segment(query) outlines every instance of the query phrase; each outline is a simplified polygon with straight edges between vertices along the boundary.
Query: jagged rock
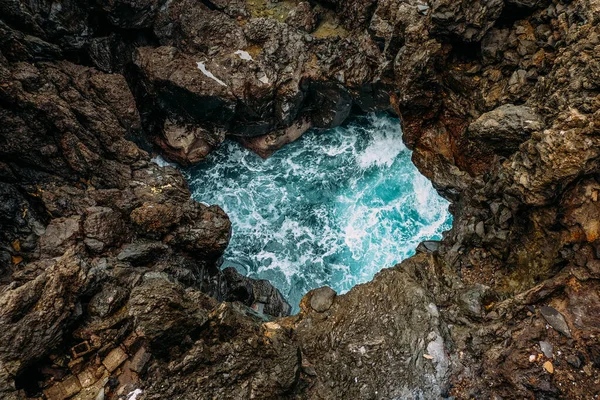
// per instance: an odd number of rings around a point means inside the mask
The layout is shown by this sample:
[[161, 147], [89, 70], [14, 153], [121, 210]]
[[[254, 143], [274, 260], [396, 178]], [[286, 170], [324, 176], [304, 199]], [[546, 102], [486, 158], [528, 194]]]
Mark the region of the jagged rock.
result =
[[553, 358], [553, 348], [552, 344], [546, 341], [540, 341], [539, 344], [541, 350], [544, 355], [548, 358]]
[[117, 256], [117, 260], [129, 262], [133, 265], [142, 265], [156, 260], [161, 255], [167, 251], [169, 247], [159, 242], [152, 242], [146, 243], [143, 242], [139, 243], [132, 243], [125, 245], [122, 251]]
[[78, 216], [67, 218], [58, 218], [51, 221], [46, 228], [45, 233], [39, 238], [40, 250], [44, 253], [53, 256], [61, 256], [67, 249], [75, 244], [76, 240], [81, 238], [81, 222], [82, 218]]
[[568, 337], [571, 337], [571, 332], [569, 327], [563, 315], [555, 309], [549, 306], [541, 306], [540, 309], [541, 314], [548, 323], [552, 327], [559, 332]]
[[276, 317], [282, 317], [290, 315], [291, 307], [278, 290], [265, 280], [260, 280], [250, 279], [238, 273], [232, 266], [223, 270], [223, 276], [225, 277], [226, 287], [223, 299], [226, 301], [239, 301], [261, 313]]
[[416, 251], [419, 252], [428, 253], [432, 253], [438, 251], [440, 247], [440, 242], [436, 241], [425, 241], [420, 243], [417, 247]]
[[350, 114], [352, 103], [352, 99], [348, 92], [342, 85], [331, 83], [319, 84], [316, 83], [311, 86], [311, 91], [310, 96], [316, 108], [311, 118], [315, 127], [322, 128], [330, 128], [340, 125]]
[[190, 125], [177, 125], [168, 120], [166, 120], [163, 130], [164, 134], [164, 140], [159, 141], [167, 156], [170, 159], [184, 165], [196, 163], [202, 160], [209, 154], [211, 150], [219, 146], [224, 139], [224, 135], [219, 135], [218, 131], [212, 135], [208, 130]]
[[453, 35], [467, 42], [475, 42], [480, 40], [500, 15], [504, 6], [504, 2], [499, 0], [486, 0], [478, 1], [472, 4], [461, 3], [449, 0], [434, 0], [431, 5], [431, 17], [435, 28], [440, 34]]
[[[140, 395], [134, 388], [143, 387], [145, 398], [367, 398], [371, 397], [592, 398], [598, 361], [598, 228], [598, 83], [600, 7], [593, 1], [494, 0], [474, 2], [402, 0], [329, 0], [310, 6], [321, 18], [312, 34], [292, 26], [297, 18], [264, 12], [256, 19], [257, 3], [218, 0], [35, 2], [0, 0], [0, 305], [0, 396], [6, 398], [38, 397], [58, 381], [81, 374], [119, 345], [129, 356], [146, 347], [154, 357], [134, 372], [130, 359], [110, 374], [101, 366], [74, 399]], [[195, 161], [229, 135], [266, 156], [310, 127], [330, 127], [342, 122], [349, 110], [378, 111], [391, 106], [402, 118], [405, 143], [412, 149], [415, 164], [452, 203], [455, 224], [433, 252], [422, 252], [336, 299], [325, 313], [309, 312], [309, 303], [298, 316], [274, 320], [238, 303], [219, 303], [198, 290], [218, 295], [227, 284], [217, 270], [232, 227], [221, 209], [194, 204], [180, 172], [152, 164], [146, 151], [155, 143], [183, 161]], [[526, 361], [542, 339], [558, 343], [567, 358], [543, 372], [541, 362]], [[556, 306], [572, 337], [562, 339], [532, 312], [550, 303]], [[240, 284], [262, 298], [250, 305], [283, 304], [270, 284]], [[149, 239], [166, 246], [158, 259], [147, 261], [144, 248], [119, 258], [120, 252]], [[535, 109], [540, 127], [529, 130], [521, 116]], [[509, 103], [520, 110], [506, 120], [493, 116]], [[482, 304], [480, 284], [501, 295]], [[313, 18], [295, 13], [301, 27], [312, 29]], [[73, 339], [85, 354], [69, 361]], [[273, 6], [277, 12], [291, 5], [284, 2]]]
[[533, 110], [526, 106], [517, 106], [510, 104], [506, 104], [480, 116], [479, 118], [469, 125], [468, 132], [468, 136], [473, 140], [480, 142], [484, 142], [498, 154], [508, 156], [518, 149], [518, 146], [529, 138], [533, 132], [538, 131], [544, 126], [543, 121], [539, 115]]
[[117, 1], [106, 2], [98, 1], [98, 4], [102, 6], [103, 10], [107, 13], [110, 23], [120, 28], [135, 29], [143, 28], [151, 26], [158, 11], [166, 2], [166, 0], [115, 0]]
[[4, 291], [0, 297], [0, 323], [3, 328], [0, 334], [3, 338], [0, 342], [0, 359], [4, 365], [10, 365], [10, 373], [14, 376], [19, 370], [20, 366], [25, 366], [45, 355], [61, 342], [71, 322], [81, 314], [81, 306], [78, 302], [80, 294], [86, 289], [88, 266], [87, 262], [72, 247], [51, 267], [44, 271], [36, 278], [20, 286]]
[[[428, 293], [403, 266], [381, 271], [369, 284], [357, 286], [345, 295], [337, 296], [328, 312], [329, 316], [323, 319], [319, 313], [310, 313], [301, 320], [295, 330], [303, 349], [303, 355], [315, 369], [317, 377], [307, 395], [333, 396], [340, 391], [353, 398], [367, 398], [372, 396], [408, 398], [422, 396], [429, 398], [437, 397], [445, 392], [444, 383], [450, 370], [450, 360], [447, 355], [447, 341], [444, 324], [440, 320], [440, 314]], [[420, 257], [420, 261], [410, 260], [418, 270], [426, 268], [427, 262]], [[329, 351], [331, 345], [337, 347], [335, 353]], [[431, 359], [424, 358], [423, 354], [431, 355]]]
[[183, 287], [179, 284], [173, 283], [168, 280], [168, 276], [152, 274], [146, 274], [143, 283], [132, 290], [127, 306], [128, 312], [134, 319], [136, 325], [143, 335], [152, 342], [157, 351], [167, 351], [170, 344], [177, 343], [188, 335], [189, 329], [201, 327], [208, 319], [206, 312], [187, 298]]
[[291, 11], [289, 13], [286, 19], [286, 23], [291, 26], [301, 29], [309, 33], [313, 32], [315, 30], [317, 23], [317, 15], [312, 9], [309, 2], [302, 1]]
[[128, 357], [127, 353], [120, 347], [116, 347], [108, 353], [108, 354], [102, 361], [102, 363], [108, 372], [112, 372], [120, 366]]
[[89, 239], [93, 240], [94, 245], [93, 250], [98, 252], [102, 251], [105, 247], [114, 245], [121, 241], [126, 233], [125, 227], [122, 221], [122, 216], [110, 208], [106, 207], [91, 207], [86, 210], [87, 215], [83, 224], [83, 231], [86, 238], [86, 244], [91, 248]]
[[122, 287], [110, 285], [106, 285], [101, 291], [92, 297], [88, 305], [88, 310], [90, 315], [101, 318], [105, 318], [122, 306], [128, 295], [127, 291]]

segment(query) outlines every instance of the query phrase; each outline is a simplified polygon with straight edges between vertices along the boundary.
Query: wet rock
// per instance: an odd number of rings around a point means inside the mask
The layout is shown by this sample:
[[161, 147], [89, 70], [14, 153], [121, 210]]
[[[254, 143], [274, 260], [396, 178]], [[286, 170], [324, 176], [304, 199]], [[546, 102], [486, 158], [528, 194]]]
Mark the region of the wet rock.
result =
[[193, 164], [202, 160], [209, 154], [211, 150], [219, 146], [224, 139], [224, 135], [220, 135], [218, 131], [213, 134], [207, 130], [197, 126], [187, 125], [182, 126], [173, 123], [167, 119], [164, 125], [163, 131], [164, 133], [164, 140], [159, 141], [168, 158], [180, 164], [185, 165]]
[[343, 86], [333, 83], [314, 83], [311, 87], [310, 100], [315, 106], [315, 111], [311, 116], [312, 125], [319, 128], [330, 128], [340, 125], [350, 114], [352, 102], [352, 98]]
[[320, 313], [324, 312], [330, 309], [334, 301], [337, 294], [334, 290], [328, 287], [324, 287], [312, 290], [310, 293], [310, 305], [312, 309]]
[[269, 282], [265, 280], [260, 280], [250, 279], [238, 273], [232, 266], [223, 270], [223, 275], [226, 282], [226, 287], [223, 299], [226, 301], [239, 301], [261, 313], [277, 317], [283, 317], [290, 315], [291, 307], [277, 289]]
[[273, 132], [267, 135], [247, 138], [243, 137], [238, 139], [245, 147], [253, 151], [261, 157], [266, 159], [283, 146], [296, 140], [304, 134], [313, 124], [307, 119], [299, 121], [287, 128]]
[[540, 312], [549, 325], [553, 327], [557, 331], [569, 338], [571, 338], [571, 332], [569, 327], [563, 315], [555, 309], [549, 306], [540, 306]]
[[440, 242], [438, 241], [425, 241], [420, 243], [417, 247], [416, 251], [418, 252], [425, 253], [433, 253], [439, 250], [440, 246]]
[[189, 219], [186, 224], [180, 224], [174, 231], [170, 243], [176, 247], [184, 249], [193, 254], [201, 255], [210, 259], [216, 260], [223, 254], [231, 236], [231, 223], [229, 219], [222, 209], [216, 206], [207, 207], [190, 200], [187, 204], [189, 207], [187, 215]]
[[[21, 398], [25, 386], [33, 398], [66, 377], [80, 375], [119, 344], [131, 355], [141, 347], [152, 350], [151, 367], [133, 371], [127, 360], [109, 376], [105, 369], [74, 398], [129, 396], [139, 377], [146, 398], [313, 398], [427, 398], [473, 396], [483, 398], [590, 398], [599, 353], [596, 341], [598, 292], [594, 248], [598, 247], [598, 136], [598, 5], [593, 2], [497, 0], [473, 2], [380, 0], [324, 1], [310, 4], [322, 17], [311, 35], [313, 20], [308, 13], [291, 18], [266, 12], [255, 19], [258, 4], [222, 0], [28, 2], [0, 1], [0, 275], [0, 398]], [[392, 106], [401, 117], [405, 141], [416, 165], [453, 204], [454, 224], [434, 253], [421, 253], [337, 298], [325, 313], [309, 312], [276, 321], [239, 303], [221, 304], [196, 289], [216, 294], [227, 285], [216, 271], [230, 235], [230, 225], [221, 209], [195, 205], [179, 172], [153, 165], [145, 152], [151, 143], [184, 159], [196, 161], [225, 136], [233, 137], [265, 156], [303, 133], [304, 126], [329, 127], [342, 122], [353, 106], [371, 112]], [[545, 369], [537, 354], [529, 364], [526, 357], [548, 333], [545, 321], [530, 314], [544, 304], [562, 305], [554, 329], [578, 328], [569, 340], [582, 353]], [[168, 247], [156, 263], [114, 258], [126, 245], [150, 240]], [[101, 219], [53, 244], [54, 236], [36, 240], [68, 219], [84, 221], [94, 214], [106, 215], [115, 232]], [[107, 310], [92, 311], [84, 305], [113, 286], [123, 288], [128, 296]], [[476, 287], [482, 284], [504, 293], [482, 320]], [[63, 338], [88, 344], [85, 356], [68, 364]], [[544, 120], [541, 129], [530, 129], [522, 115], [533, 110]], [[493, 115], [509, 103], [520, 109], [506, 121]], [[271, 293], [266, 288], [251, 305], [265, 311]], [[264, 5], [265, 11], [288, 10], [285, 2]], [[31, 377], [44, 376], [39, 389], [23, 383]], [[138, 329], [149, 338], [130, 339]]]

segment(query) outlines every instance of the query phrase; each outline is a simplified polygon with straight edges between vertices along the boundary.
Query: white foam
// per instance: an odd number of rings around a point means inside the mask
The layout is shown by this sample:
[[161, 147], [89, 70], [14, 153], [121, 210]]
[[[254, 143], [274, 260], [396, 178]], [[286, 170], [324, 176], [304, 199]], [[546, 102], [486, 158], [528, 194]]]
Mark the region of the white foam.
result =
[[406, 149], [402, 141], [402, 135], [399, 123], [395, 126], [378, 126], [376, 130], [372, 133], [372, 141], [368, 146], [358, 157], [358, 164], [363, 168], [368, 168], [374, 165], [391, 167], [391, 166], [401, 152]]
[[213, 74], [207, 70], [205, 65], [204, 62], [197, 62], [197, 66], [199, 70], [200, 69], [203, 74], [211, 79], [212, 79], [219, 84], [223, 86], [228, 86], [226, 83], [219, 79]]
[[152, 162], [160, 166], [161, 167], [169, 166], [173, 167], [177, 166], [175, 164], [167, 161], [161, 156], [159, 154], [151, 159]]

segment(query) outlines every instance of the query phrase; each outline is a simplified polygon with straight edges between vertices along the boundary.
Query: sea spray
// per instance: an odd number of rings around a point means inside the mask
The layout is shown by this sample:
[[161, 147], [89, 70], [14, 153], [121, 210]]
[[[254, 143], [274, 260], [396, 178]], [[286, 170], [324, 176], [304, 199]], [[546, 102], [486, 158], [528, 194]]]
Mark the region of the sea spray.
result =
[[195, 199], [204, 203], [221, 205], [231, 219], [233, 228], [232, 239], [224, 258], [224, 267], [233, 266], [248, 276], [270, 280], [285, 295], [296, 311], [300, 298], [311, 289], [327, 284], [339, 292], [345, 292], [355, 285], [369, 280], [382, 268], [392, 266], [413, 254], [418, 243], [428, 239], [439, 239], [443, 231], [449, 229], [451, 221], [447, 202], [437, 194], [429, 181], [419, 173], [411, 161], [411, 152], [403, 145], [399, 120], [383, 115], [370, 115], [356, 118], [346, 126], [324, 131], [311, 131], [295, 142], [284, 147], [266, 161], [231, 140], [211, 154], [206, 161], [185, 171]]

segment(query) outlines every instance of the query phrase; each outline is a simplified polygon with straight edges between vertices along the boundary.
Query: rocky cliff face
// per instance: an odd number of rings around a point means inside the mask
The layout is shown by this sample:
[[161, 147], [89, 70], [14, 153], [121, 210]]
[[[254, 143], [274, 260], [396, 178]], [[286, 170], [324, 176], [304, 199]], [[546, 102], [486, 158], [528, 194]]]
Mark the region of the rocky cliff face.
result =
[[[592, 398], [600, 393], [600, 307], [599, 104], [600, 4], [595, 0], [559, 1], [368, 0], [304, 2], [153, 0], [51, 1], [0, 0], [0, 395], [6, 399], [44, 396], [49, 399], [280, 398]], [[152, 163], [148, 152], [154, 148], [181, 164], [198, 162], [224, 140], [235, 139], [265, 157], [311, 127], [324, 128], [340, 125], [351, 112], [391, 109], [403, 118], [404, 140], [413, 150], [414, 163], [452, 203], [455, 225], [442, 242], [421, 244], [417, 255], [340, 297], [325, 287], [305, 296], [299, 315], [288, 317], [289, 307], [269, 282], [248, 280], [232, 270], [219, 271], [220, 258], [229, 240], [231, 225], [220, 207], [195, 204], [180, 173]]]

